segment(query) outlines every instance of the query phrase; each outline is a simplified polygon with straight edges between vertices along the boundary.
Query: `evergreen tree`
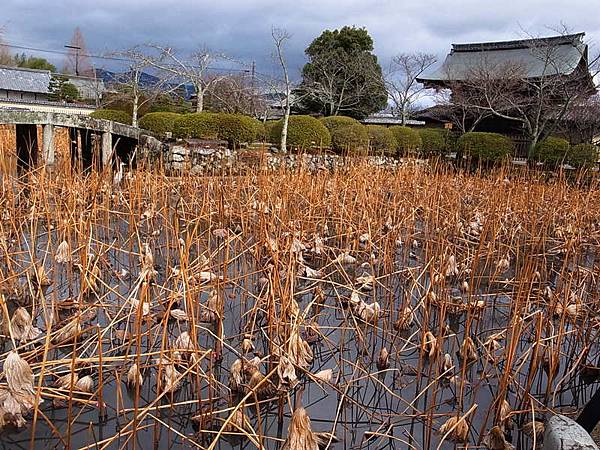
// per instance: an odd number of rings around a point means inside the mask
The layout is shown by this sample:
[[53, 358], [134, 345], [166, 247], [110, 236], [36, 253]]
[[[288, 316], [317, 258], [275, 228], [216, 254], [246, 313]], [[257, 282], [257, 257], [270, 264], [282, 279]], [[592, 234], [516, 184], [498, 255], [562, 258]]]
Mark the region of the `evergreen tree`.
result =
[[44, 58], [25, 55], [24, 53], [14, 55], [14, 64], [18, 67], [33, 69], [44, 70], [48, 70], [51, 72], [56, 72], [56, 67]]
[[384, 109], [387, 104], [387, 94], [381, 68], [376, 57], [373, 53], [373, 41], [366, 29], [346, 26], [339, 30], [326, 30], [309, 45], [305, 52], [309, 59], [303, 70], [303, 81], [297, 93], [303, 98], [301, 109], [308, 113], [318, 113], [326, 115], [344, 115], [362, 119], [373, 113]]
[[79, 93], [77, 88], [74, 84], [70, 83], [67, 77], [59, 75], [52, 75], [49, 85], [49, 89], [50, 93], [48, 97], [50, 101], [57, 101], [71, 103], [76, 102], [79, 98]]

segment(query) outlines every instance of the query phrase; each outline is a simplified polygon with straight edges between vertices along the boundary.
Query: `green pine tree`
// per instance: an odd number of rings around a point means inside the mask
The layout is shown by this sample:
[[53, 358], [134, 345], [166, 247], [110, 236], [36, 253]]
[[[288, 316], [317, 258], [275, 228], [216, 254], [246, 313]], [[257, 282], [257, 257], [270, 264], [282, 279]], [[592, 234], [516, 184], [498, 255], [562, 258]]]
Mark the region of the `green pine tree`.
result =
[[79, 98], [79, 92], [76, 86], [68, 81], [68, 77], [60, 75], [52, 75], [49, 85], [49, 90], [50, 92], [48, 98], [52, 101], [72, 103], [77, 101]]

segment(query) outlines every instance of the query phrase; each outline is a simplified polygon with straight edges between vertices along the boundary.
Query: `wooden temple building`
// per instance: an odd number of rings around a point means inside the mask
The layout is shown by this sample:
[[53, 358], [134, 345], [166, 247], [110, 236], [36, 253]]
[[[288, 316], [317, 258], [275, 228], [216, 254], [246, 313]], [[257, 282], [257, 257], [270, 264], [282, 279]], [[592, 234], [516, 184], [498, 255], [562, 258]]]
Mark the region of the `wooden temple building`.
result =
[[[414, 115], [414, 119], [425, 121], [428, 126], [443, 126], [461, 131], [485, 131], [501, 133], [511, 137], [515, 143], [518, 154], [524, 152], [528, 146], [524, 122], [507, 118], [513, 116], [511, 108], [537, 108], [549, 117], [554, 114], [559, 115], [560, 126], [553, 127], [553, 134], [561, 134], [573, 141], [589, 140], [593, 132], [582, 133], [579, 125], [577, 134], [570, 135], [569, 118], [576, 117], [571, 110], [593, 96], [596, 91], [592, 75], [589, 70], [588, 46], [584, 41], [584, 33], [541, 38], [495, 42], [455, 44], [441, 65], [424, 74], [417, 80], [430, 89], [451, 91], [446, 104], [433, 106]], [[489, 92], [484, 91], [483, 83], [495, 83], [498, 98], [510, 96], [511, 92], [502, 92], [504, 79], [510, 79], [510, 83], [506, 83], [504, 89], [513, 91], [514, 99], [505, 100], [495, 111], [490, 107]], [[540, 96], [541, 89], [548, 89], [547, 99]], [[568, 115], [563, 106], [569, 104]]]

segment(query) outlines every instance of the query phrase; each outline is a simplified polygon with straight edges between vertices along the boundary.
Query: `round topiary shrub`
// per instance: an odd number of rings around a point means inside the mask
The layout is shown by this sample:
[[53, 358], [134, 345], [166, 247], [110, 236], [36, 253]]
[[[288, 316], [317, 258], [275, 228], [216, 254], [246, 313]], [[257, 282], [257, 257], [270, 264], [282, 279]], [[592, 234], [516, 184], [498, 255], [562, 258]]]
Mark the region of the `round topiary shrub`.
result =
[[367, 126], [369, 137], [369, 146], [371, 154], [380, 155], [393, 155], [396, 153], [397, 143], [392, 131], [385, 127], [380, 125], [369, 125]]
[[218, 124], [218, 136], [220, 139], [227, 140], [229, 144], [232, 148], [236, 147], [243, 142], [252, 142], [256, 136], [256, 126], [251, 117], [237, 114], [220, 113], [216, 115]]
[[112, 121], [124, 124], [131, 125], [132, 121], [132, 117], [127, 112], [119, 110], [103, 109], [94, 111], [89, 116], [96, 119], [100, 119]]
[[273, 140], [274, 133], [274, 129], [278, 123], [278, 121], [271, 120], [269, 121], [264, 122], [264, 126], [265, 138], [268, 142], [273, 144], [277, 144], [278, 143]]
[[173, 132], [175, 122], [181, 117], [181, 114], [170, 112], [153, 112], [145, 114], [140, 120], [138, 124], [140, 128], [148, 130], [157, 134], [163, 135], [168, 132]]
[[177, 119], [174, 124], [173, 133], [175, 137], [180, 138], [216, 139], [219, 134], [219, 125], [217, 115], [213, 113], [202, 112], [196, 113], [186, 114]]
[[534, 150], [534, 156], [535, 160], [542, 162], [548, 165], [556, 167], [566, 161], [569, 150], [569, 143], [567, 140], [560, 138], [551, 136], [537, 143]]
[[258, 141], [264, 142], [267, 138], [266, 130], [265, 125], [263, 122], [255, 118], [251, 117], [247, 117], [251, 122], [252, 126], [254, 129], [254, 136], [253, 140]]
[[332, 146], [336, 151], [351, 155], [354, 154], [362, 154], [366, 155], [369, 141], [369, 136], [367, 127], [359, 123], [336, 128], [331, 134]]
[[507, 137], [497, 133], [481, 132], [469, 132], [462, 135], [457, 142], [457, 151], [481, 162], [488, 163], [496, 163], [501, 161], [514, 152], [514, 143]]
[[393, 133], [397, 146], [397, 155], [403, 155], [409, 153], [415, 152], [421, 147], [422, 143], [419, 133], [415, 130], [408, 127], [402, 126], [393, 126], [388, 129]]
[[418, 129], [422, 142], [420, 150], [422, 155], [428, 157], [438, 155], [444, 155], [446, 152], [446, 140], [445, 135], [448, 133], [442, 129], [430, 128]]
[[[311, 116], [305, 115], [295, 115], [289, 117], [287, 140], [287, 145], [293, 146], [302, 149], [306, 149], [313, 146], [322, 147], [328, 147], [331, 143], [331, 137], [330, 133], [323, 123]], [[272, 143], [277, 144], [280, 142], [283, 123], [281, 119], [274, 124], [271, 129], [270, 138]]]
[[567, 161], [572, 167], [578, 168], [591, 167], [598, 163], [599, 155], [598, 146], [591, 144], [578, 144], [571, 147], [568, 153]]
[[352, 125], [360, 124], [360, 122], [352, 117], [342, 116], [330, 116], [326, 117], [323, 117], [319, 119], [327, 128], [333, 136], [334, 131], [340, 128]]

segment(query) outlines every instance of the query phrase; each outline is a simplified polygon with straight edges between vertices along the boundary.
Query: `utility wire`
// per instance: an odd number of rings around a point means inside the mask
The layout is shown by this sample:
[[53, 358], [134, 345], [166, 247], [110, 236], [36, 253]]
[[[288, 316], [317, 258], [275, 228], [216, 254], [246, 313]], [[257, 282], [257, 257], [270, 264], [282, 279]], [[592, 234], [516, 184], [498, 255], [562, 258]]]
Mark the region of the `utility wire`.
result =
[[[0, 47], [5, 47], [24, 50], [34, 51], [44, 53], [57, 54], [67, 56], [71, 53], [69, 51], [42, 49], [28, 46], [4, 43], [0, 43]], [[124, 62], [135, 62], [131, 58], [127, 58], [112, 56], [88, 54], [79, 53], [79, 57], [86, 57], [94, 59], [110, 60]], [[223, 72], [227, 71], [232, 72], [237, 72], [250, 73], [252, 69], [242, 69], [218, 67], [206, 67], [207, 70], [219, 71]]]

